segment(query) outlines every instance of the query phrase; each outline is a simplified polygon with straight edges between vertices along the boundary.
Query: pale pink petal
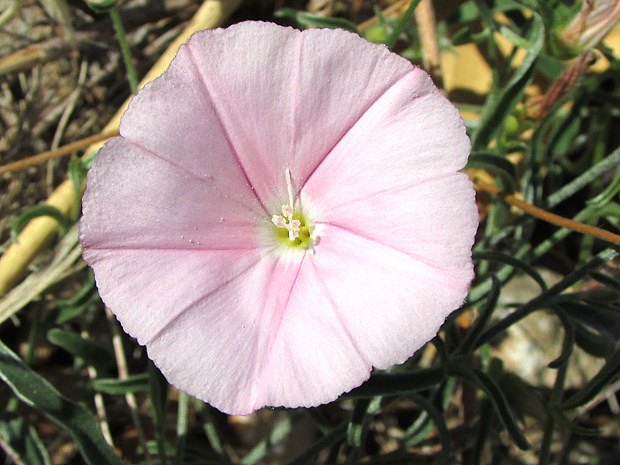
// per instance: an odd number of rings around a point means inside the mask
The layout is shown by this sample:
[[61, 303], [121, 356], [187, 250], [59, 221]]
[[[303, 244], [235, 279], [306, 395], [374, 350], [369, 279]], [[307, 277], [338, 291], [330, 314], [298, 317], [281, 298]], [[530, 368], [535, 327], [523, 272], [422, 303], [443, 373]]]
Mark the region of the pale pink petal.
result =
[[330, 30], [310, 30], [302, 32], [268, 23], [255, 22], [232, 26], [224, 30], [208, 31], [194, 35], [187, 45], [220, 119], [236, 152], [241, 160], [247, 175], [259, 196], [270, 208], [275, 209], [286, 199], [285, 168], [290, 168], [297, 188], [367, 109], [388, 89], [414, 68], [407, 60], [390, 53], [384, 46], [372, 45], [353, 33]]
[[372, 366], [383, 369], [404, 361], [435, 335], [447, 316], [461, 305], [467, 294], [468, 285], [473, 276], [472, 266], [465, 267], [459, 272], [446, 272], [420, 262], [397, 250], [329, 225], [324, 227], [317, 253], [306, 255], [282, 320], [261, 385], [255, 409], [265, 405], [312, 406], [327, 402], [357, 386], [369, 376]]
[[336, 206], [322, 213], [319, 217], [319, 222], [334, 225], [358, 235], [407, 254], [413, 258], [441, 270], [462, 275], [465, 281], [470, 280], [471, 262], [471, 249], [477, 229], [479, 216], [475, 201], [475, 193], [469, 178], [465, 173], [454, 173], [418, 182], [408, 187], [392, 188], [385, 187], [383, 191]]
[[[342, 322], [331, 298], [317, 273], [316, 266], [312, 263], [316, 257], [307, 255], [302, 266], [283, 317], [258, 389], [254, 409], [258, 409], [264, 406], [310, 407], [331, 401], [344, 392], [360, 384], [370, 376], [371, 364], [358, 350]], [[337, 266], [342, 269], [344, 262]]]
[[465, 166], [470, 147], [463, 123], [456, 109], [442, 96], [423, 71], [416, 69], [390, 88], [361, 118], [322, 162], [303, 187], [303, 192], [312, 200], [318, 215], [329, 209], [391, 189], [407, 187], [422, 181], [451, 174]]
[[[180, 315], [192, 308], [206, 296], [226, 288], [229, 282], [237, 280], [241, 283], [245, 276], [253, 272], [261, 258], [260, 252], [248, 250], [218, 251], [133, 249], [99, 249], [85, 248], [83, 257], [93, 267], [100, 295], [106, 304], [114, 311], [126, 331], [136, 338], [140, 344], [147, 344]], [[184, 365], [183, 360], [187, 354], [177, 354], [180, 365]], [[244, 290], [238, 290], [242, 295]]]
[[229, 251], [93, 250], [85, 252], [85, 257], [95, 268], [98, 287], [103, 300], [113, 309], [126, 331], [138, 339], [139, 343], [147, 345], [148, 353], [170, 382], [177, 387], [210, 403], [226, 413], [250, 414], [256, 402], [257, 389], [270, 354], [292, 287], [296, 280], [299, 264], [281, 263], [271, 255], [261, 255], [254, 251]]
[[[404, 361], [435, 335], [446, 316], [463, 302], [473, 275], [470, 252], [477, 221], [472, 185], [464, 174], [456, 173], [465, 164], [470, 145], [457, 112], [435, 89], [428, 76], [400, 57], [345, 31], [310, 30], [302, 32], [265, 23], [242, 23], [226, 30], [198, 32], [179, 52], [169, 71], [135, 97], [121, 123], [122, 138], [106, 143], [89, 173], [81, 231], [85, 259], [93, 266], [101, 296], [131, 335], [135, 336], [172, 384], [228, 413], [245, 414], [263, 406], [311, 406], [330, 401], [366, 380], [373, 366], [383, 368]], [[299, 208], [315, 227], [316, 242], [311, 250], [290, 250], [273, 238], [274, 228], [280, 223], [293, 236], [302, 225], [292, 218], [287, 183], [289, 169], [295, 194], [301, 189]]]
[[[403, 362], [424, 344], [434, 337], [447, 316], [461, 305], [466, 297], [470, 281], [473, 277], [473, 266], [458, 273], [442, 271], [421, 262], [399, 251], [332, 226], [326, 226], [320, 243], [321, 251], [312, 256], [311, 262], [344, 327], [359, 352], [373, 366], [384, 369], [394, 364]], [[343, 391], [355, 386], [343, 379]], [[305, 297], [304, 291], [300, 291], [300, 299]]]
[[253, 248], [263, 245], [260, 226], [265, 220], [262, 208], [245, 183], [229, 184], [224, 177], [216, 176], [204, 177], [142, 149], [122, 138], [116, 138], [107, 142], [96, 157], [88, 174], [87, 187], [83, 202], [83, 217], [81, 223], [81, 236], [84, 247], [109, 248], [128, 247], [168, 249], [206, 249]]
[[301, 185], [321, 161], [357, 122], [367, 110], [383, 99], [384, 94], [415, 69], [409, 61], [389, 51], [384, 45], [371, 44], [357, 35], [343, 30], [308, 29], [303, 31], [299, 65], [297, 93], [295, 97], [295, 148], [289, 156], [292, 162], [284, 158], [280, 163], [291, 163]]
[[[242, 275], [223, 284], [216, 290], [207, 294], [163, 329], [147, 346], [148, 353], [170, 382], [179, 388], [209, 403], [225, 413], [245, 415], [254, 411], [264, 371], [271, 356], [272, 346], [279, 332], [280, 322], [287, 307], [290, 291], [296, 280], [300, 263], [283, 263], [270, 256], [265, 256]], [[228, 261], [233, 257], [221, 257]]]
[[120, 129], [121, 135], [134, 144], [155, 155], [165, 159], [200, 178], [210, 181], [216, 180], [220, 188], [230, 188], [233, 195], [255, 197], [247, 180], [243, 169], [224, 129], [221, 125], [213, 104], [192, 61], [188, 48], [182, 45], [167, 71], [154, 81], [146, 85], [131, 101], [121, 120]]

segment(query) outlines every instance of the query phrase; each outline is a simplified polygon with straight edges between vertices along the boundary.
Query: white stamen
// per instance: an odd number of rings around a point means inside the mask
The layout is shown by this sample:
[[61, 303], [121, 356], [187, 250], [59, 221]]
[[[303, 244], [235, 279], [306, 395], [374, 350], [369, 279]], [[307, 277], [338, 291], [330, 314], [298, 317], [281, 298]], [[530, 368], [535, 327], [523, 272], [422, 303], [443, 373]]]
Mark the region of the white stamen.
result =
[[291, 220], [288, 226], [289, 235], [289, 239], [292, 241], [296, 239], [299, 235], [300, 228], [301, 222], [298, 220]]
[[287, 217], [290, 221], [292, 217], [294, 212], [294, 211], [291, 205], [282, 205], [282, 212], [286, 218]]
[[301, 220], [293, 220], [292, 218], [294, 213], [293, 208], [289, 205], [282, 205], [282, 212], [284, 216], [277, 215], [273, 215], [271, 220], [276, 227], [281, 228], [286, 228], [289, 233], [289, 239], [292, 241], [299, 237], [299, 233], [301, 224]]
[[292, 209], [294, 207], [294, 203], [292, 185], [291, 176], [289, 168], [286, 168], [285, 171], [289, 200], [289, 204]]
[[273, 215], [272, 217], [272, 221], [275, 226], [279, 228], [285, 228], [287, 227], [287, 223], [285, 218], [279, 215]]

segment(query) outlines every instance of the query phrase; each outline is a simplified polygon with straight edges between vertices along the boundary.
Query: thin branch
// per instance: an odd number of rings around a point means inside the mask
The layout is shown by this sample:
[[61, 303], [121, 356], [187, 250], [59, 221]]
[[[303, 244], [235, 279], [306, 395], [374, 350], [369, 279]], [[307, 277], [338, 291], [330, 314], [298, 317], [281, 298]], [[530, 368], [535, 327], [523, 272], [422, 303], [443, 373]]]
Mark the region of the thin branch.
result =
[[620, 236], [605, 230], [574, 221], [549, 212], [540, 208], [534, 206], [503, 192], [499, 188], [476, 179], [475, 183], [478, 187], [504, 200], [508, 203], [531, 215], [549, 223], [581, 233], [593, 236], [616, 245], [620, 245]]
[[120, 136], [118, 129], [88, 137], [64, 146], [57, 149], [46, 152], [11, 163], [5, 165], [0, 167], [0, 175], [10, 172], [26, 168], [32, 165], [37, 164], [50, 159], [68, 154], [87, 147], [92, 144], [106, 140], [112, 137]]

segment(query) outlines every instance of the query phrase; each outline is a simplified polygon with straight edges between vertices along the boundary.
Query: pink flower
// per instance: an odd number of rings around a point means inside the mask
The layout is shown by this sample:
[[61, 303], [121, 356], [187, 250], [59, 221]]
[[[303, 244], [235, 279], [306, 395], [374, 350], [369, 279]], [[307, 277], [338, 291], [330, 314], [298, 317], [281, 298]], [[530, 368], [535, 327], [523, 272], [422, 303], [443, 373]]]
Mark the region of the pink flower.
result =
[[267, 23], [245, 22], [224, 29], [198, 32], [178, 53], [169, 70], [134, 98], [121, 123], [121, 137], [109, 141], [99, 153], [89, 173], [81, 229], [85, 260], [94, 268], [101, 296], [130, 335], [134, 336], [172, 384], [228, 413], [247, 414], [264, 406], [312, 406], [331, 401], [366, 380], [373, 366], [382, 369], [404, 361], [436, 334], [448, 314], [464, 302], [472, 275], [471, 248], [478, 221], [472, 185], [466, 174], [457, 172], [466, 164], [470, 145], [457, 110], [438, 92], [427, 75], [404, 59], [341, 29], [297, 31]]

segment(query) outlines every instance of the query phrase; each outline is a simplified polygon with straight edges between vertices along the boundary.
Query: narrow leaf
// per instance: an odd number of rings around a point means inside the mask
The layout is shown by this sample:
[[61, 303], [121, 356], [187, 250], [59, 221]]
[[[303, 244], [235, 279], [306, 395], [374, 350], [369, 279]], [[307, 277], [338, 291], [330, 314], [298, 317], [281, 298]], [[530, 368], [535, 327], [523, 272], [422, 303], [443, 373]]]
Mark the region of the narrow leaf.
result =
[[358, 31], [356, 25], [345, 19], [320, 16], [290, 8], [281, 8], [274, 13], [274, 16], [278, 18], [289, 18], [295, 20], [299, 26], [306, 28], [309, 27], [313, 27], [337, 29], [342, 29], [357, 33]]
[[77, 333], [56, 328], [54, 328], [47, 332], [47, 337], [50, 342], [62, 348], [76, 357], [83, 359], [86, 364], [91, 366], [99, 371], [104, 372], [114, 366], [114, 359], [111, 353], [107, 350], [82, 337]]
[[104, 439], [96, 419], [88, 410], [62, 396], [50, 383], [24, 364], [20, 359], [0, 341], [0, 376], [4, 381], [23, 402], [46, 416], [69, 433], [74, 439], [87, 463], [93, 465], [120, 465], [125, 464], [114, 452]]
[[18, 235], [23, 229], [32, 219], [43, 216], [48, 216], [57, 220], [61, 235], [65, 234], [70, 225], [67, 219], [60, 210], [50, 205], [42, 204], [44, 205], [38, 205], [30, 208], [15, 220], [11, 228], [11, 238], [14, 243], [18, 243]]
[[485, 373], [479, 370], [469, 369], [459, 366], [451, 366], [448, 373], [476, 386], [485, 392], [493, 404], [497, 413], [503, 424], [517, 446], [523, 450], [527, 450], [531, 447], [518, 425], [503, 393], [496, 383]]
[[419, 390], [428, 388], [438, 384], [444, 379], [445, 373], [443, 368], [428, 368], [419, 370], [409, 373], [383, 374], [374, 374], [365, 383], [346, 394], [342, 398], [361, 398], [381, 396], [407, 394]]
[[92, 386], [95, 390], [109, 394], [119, 394], [123, 395], [128, 393], [145, 392], [149, 390], [149, 378], [148, 374], [140, 374], [138, 375], [130, 376], [125, 379], [103, 378], [97, 379], [92, 382]]
[[497, 98], [489, 100], [488, 104], [484, 107], [479, 126], [472, 139], [472, 147], [476, 150], [482, 150], [486, 149], [498, 129], [504, 126], [503, 122], [512, 112], [519, 101], [534, 72], [536, 62], [544, 44], [544, 26], [539, 14], [533, 13], [531, 27], [528, 39], [529, 45], [525, 57], [511, 79]]

